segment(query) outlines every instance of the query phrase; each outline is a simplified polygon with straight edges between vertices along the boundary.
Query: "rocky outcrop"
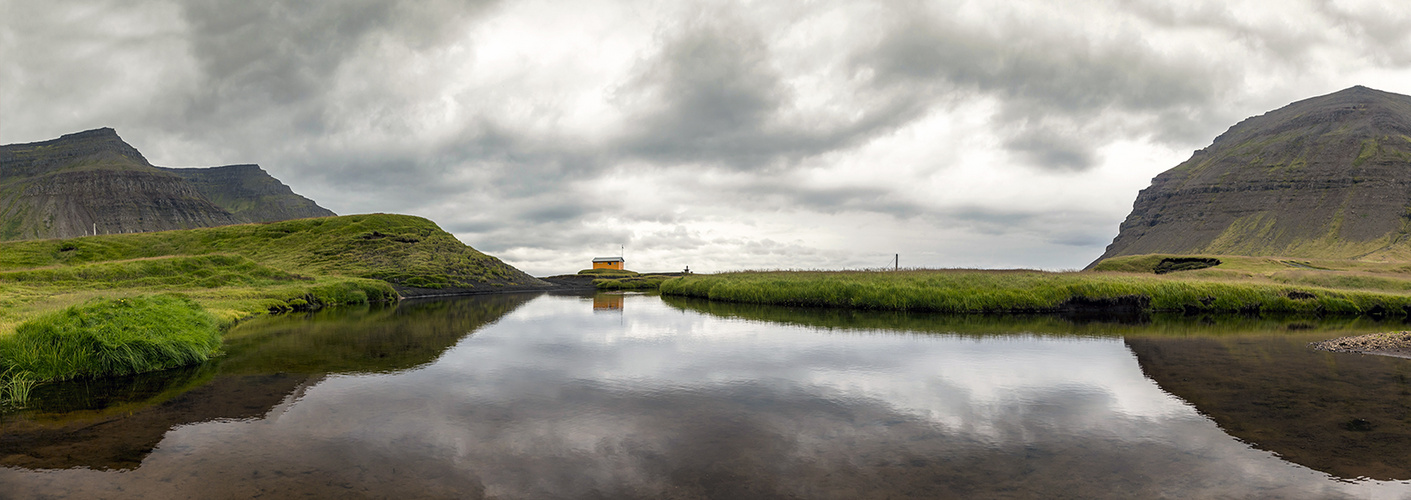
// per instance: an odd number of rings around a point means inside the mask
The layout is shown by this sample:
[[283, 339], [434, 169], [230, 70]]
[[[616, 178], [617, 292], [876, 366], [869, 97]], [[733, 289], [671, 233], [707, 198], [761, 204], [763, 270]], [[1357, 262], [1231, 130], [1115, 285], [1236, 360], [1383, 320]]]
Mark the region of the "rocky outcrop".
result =
[[38, 237], [69, 237], [90, 234], [105, 234], [144, 232], [235, 224], [242, 221], [204, 198], [180, 177], [160, 172], [128, 170], [89, 170], [56, 173], [36, 179], [19, 192], [18, 203], [42, 216], [38, 224], [28, 228]]
[[111, 127], [70, 134], [48, 141], [0, 146], [0, 240], [55, 238], [168, 230], [335, 215], [294, 192], [254, 165], [200, 169], [164, 169], [155, 167], [136, 149], [122, 140]]
[[294, 193], [291, 188], [270, 175], [257, 165], [245, 164], [206, 168], [161, 168], [165, 171], [181, 176], [206, 198], [245, 222], [265, 222], [303, 218], [332, 216], [336, 213], [317, 205], [314, 201]]
[[1114, 256], [1158, 253], [1243, 255], [1351, 259], [1411, 259], [1407, 236], [1411, 226], [1411, 97], [1358, 86], [1328, 95], [1308, 99], [1238, 123], [1182, 164], [1155, 177], [1150, 187], [1141, 191], [1114, 241], [1095, 263]]
[[0, 146], [0, 182], [39, 175], [77, 166], [102, 164], [135, 166], [150, 165], [140, 152], [120, 139], [112, 128], [101, 128], [62, 136], [60, 138], [41, 142]]

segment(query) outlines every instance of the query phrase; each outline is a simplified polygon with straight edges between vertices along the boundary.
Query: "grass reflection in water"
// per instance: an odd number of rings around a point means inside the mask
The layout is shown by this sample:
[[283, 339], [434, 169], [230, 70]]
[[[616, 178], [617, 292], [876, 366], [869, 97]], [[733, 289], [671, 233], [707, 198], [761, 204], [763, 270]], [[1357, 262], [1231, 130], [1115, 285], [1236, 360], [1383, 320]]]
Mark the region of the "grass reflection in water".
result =
[[259, 418], [297, 392], [330, 374], [385, 373], [412, 369], [432, 362], [467, 335], [497, 320], [533, 298], [534, 294], [512, 294], [461, 300], [407, 301], [393, 307], [371, 306], [328, 310], [296, 317], [286, 316], [264, 317], [239, 325], [226, 335], [225, 355], [198, 366], [128, 377], [73, 381], [36, 387], [30, 407], [4, 417], [0, 437], [0, 465], [33, 468], [66, 468], [127, 469], [136, 467], [171, 427], [210, 420]]

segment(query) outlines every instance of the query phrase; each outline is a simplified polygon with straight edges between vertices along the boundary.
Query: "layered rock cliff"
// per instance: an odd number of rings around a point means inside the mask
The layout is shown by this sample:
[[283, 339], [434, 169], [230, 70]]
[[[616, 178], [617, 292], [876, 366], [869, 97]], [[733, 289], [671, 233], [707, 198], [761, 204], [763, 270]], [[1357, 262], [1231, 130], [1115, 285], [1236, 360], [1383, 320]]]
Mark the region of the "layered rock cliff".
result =
[[243, 221], [252, 222], [267, 222], [302, 218], [334, 216], [334, 212], [317, 205], [314, 201], [294, 193], [291, 188], [270, 175], [257, 165], [245, 164], [206, 168], [162, 168], [162, 170], [181, 176], [206, 198]]
[[1328, 95], [1307, 99], [1238, 123], [1186, 161], [1154, 178], [1150, 187], [1141, 191], [1114, 241], [1095, 263], [1114, 256], [1158, 253], [1239, 255], [1381, 260], [1411, 260], [1411, 156], [1411, 97], [1358, 86]]
[[168, 230], [332, 215], [254, 166], [221, 167], [216, 169], [164, 169], [155, 167], [136, 149], [122, 140], [111, 127], [70, 134], [48, 141], [0, 146], [0, 240], [76, 237], [91, 234], [111, 234]]

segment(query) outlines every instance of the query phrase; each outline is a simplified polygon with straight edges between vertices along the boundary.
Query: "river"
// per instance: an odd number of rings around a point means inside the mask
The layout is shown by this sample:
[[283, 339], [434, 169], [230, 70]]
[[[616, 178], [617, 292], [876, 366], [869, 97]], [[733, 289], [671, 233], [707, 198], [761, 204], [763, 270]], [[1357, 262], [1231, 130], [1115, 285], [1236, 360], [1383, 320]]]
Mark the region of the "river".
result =
[[203, 366], [129, 378], [39, 386], [27, 408], [0, 414], [0, 498], [992, 498], [1404, 498], [1411, 490], [1411, 360], [1310, 350], [1308, 341], [1406, 327], [1360, 319], [1210, 317], [1094, 318], [955, 316], [744, 306], [641, 294], [529, 295], [481, 296], [255, 319], [229, 331], [222, 356]]

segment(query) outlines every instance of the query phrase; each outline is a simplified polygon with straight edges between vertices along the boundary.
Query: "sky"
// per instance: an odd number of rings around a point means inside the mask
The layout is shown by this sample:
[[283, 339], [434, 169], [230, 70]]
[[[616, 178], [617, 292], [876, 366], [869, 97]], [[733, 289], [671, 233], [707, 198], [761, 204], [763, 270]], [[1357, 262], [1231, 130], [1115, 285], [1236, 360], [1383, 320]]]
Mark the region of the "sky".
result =
[[623, 254], [633, 270], [844, 269], [902, 267], [1079, 269], [1103, 253], [1141, 188], [1238, 121], [1296, 101], [1358, 85], [1411, 95], [1411, 10], [1391, 0], [1147, 1], [571, 1], [85, 1], [0, 1], [0, 144], [34, 142], [93, 128], [112, 127], [156, 166], [183, 167], [257, 163], [297, 192], [340, 214], [401, 213], [427, 217], [466, 243], [535, 275], [573, 273], [596, 257]]

